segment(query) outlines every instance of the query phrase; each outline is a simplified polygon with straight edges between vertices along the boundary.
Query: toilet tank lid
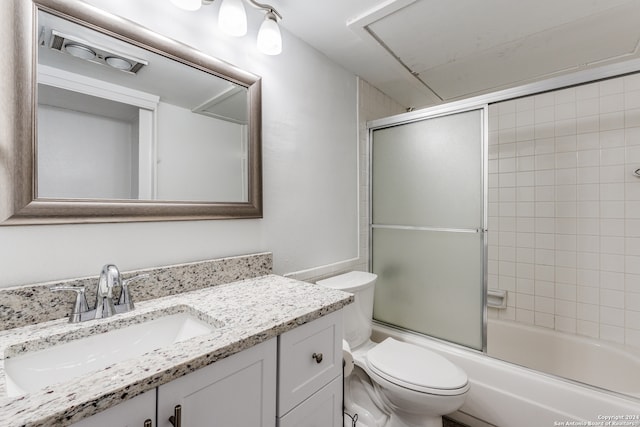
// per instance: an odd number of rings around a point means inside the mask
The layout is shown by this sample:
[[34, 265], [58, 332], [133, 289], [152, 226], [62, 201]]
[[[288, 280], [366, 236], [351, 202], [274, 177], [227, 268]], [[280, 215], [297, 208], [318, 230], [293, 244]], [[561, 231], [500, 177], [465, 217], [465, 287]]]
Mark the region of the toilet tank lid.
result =
[[352, 271], [347, 273], [331, 277], [330, 278], [317, 281], [318, 285], [349, 292], [354, 292], [372, 285], [376, 281], [377, 275], [372, 273], [360, 271]]

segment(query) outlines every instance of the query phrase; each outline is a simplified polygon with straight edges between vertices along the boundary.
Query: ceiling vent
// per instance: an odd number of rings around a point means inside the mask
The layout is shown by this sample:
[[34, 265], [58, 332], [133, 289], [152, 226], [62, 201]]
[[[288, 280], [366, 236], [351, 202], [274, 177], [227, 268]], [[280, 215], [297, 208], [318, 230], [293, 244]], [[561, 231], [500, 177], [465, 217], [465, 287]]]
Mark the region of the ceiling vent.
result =
[[53, 29], [43, 28], [40, 44], [42, 46], [46, 46], [53, 50], [97, 64], [102, 65], [128, 73], [135, 74], [143, 67], [149, 64], [147, 61], [114, 51], [85, 41], [79, 38], [65, 34]]

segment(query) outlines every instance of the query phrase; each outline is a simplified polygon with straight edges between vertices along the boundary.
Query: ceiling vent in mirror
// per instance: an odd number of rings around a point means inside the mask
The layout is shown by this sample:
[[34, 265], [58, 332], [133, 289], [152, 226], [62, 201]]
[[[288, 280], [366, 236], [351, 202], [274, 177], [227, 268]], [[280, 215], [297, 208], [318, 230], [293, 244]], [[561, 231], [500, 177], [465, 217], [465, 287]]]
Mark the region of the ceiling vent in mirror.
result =
[[41, 46], [47, 46], [52, 49], [87, 61], [125, 72], [135, 74], [143, 67], [149, 64], [147, 61], [125, 54], [116, 52], [111, 49], [101, 47], [76, 37], [70, 36], [53, 29], [43, 28], [40, 43]]

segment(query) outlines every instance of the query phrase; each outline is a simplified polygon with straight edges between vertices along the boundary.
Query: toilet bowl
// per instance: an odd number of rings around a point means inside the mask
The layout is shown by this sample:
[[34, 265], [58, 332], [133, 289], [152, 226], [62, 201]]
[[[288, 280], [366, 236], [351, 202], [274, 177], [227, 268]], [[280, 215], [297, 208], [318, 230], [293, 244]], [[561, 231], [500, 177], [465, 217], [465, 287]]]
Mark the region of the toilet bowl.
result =
[[388, 338], [379, 344], [370, 341], [374, 286], [377, 275], [365, 272], [352, 272], [319, 281], [319, 285], [354, 293], [356, 301], [344, 309], [344, 336], [350, 348], [356, 368], [352, 374], [345, 378], [345, 427], [442, 427], [442, 416], [455, 411], [463, 405], [469, 388], [468, 378], [464, 371], [443, 357], [427, 349]]

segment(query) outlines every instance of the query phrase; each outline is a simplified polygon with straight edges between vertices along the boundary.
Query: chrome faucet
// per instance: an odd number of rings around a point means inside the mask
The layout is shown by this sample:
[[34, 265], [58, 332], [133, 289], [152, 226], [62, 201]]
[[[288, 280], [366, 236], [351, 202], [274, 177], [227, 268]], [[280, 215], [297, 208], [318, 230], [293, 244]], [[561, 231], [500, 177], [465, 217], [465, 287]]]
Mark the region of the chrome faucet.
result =
[[103, 266], [99, 279], [97, 289], [95, 309], [95, 319], [103, 318], [112, 316], [117, 313], [113, 297], [113, 288], [117, 286], [121, 287], [120, 273], [117, 267], [111, 263]]
[[[50, 288], [53, 291], [72, 291], [76, 292], [76, 298], [73, 310], [69, 318], [69, 323], [75, 323], [83, 321], [110, 317], [116, 314], [133, 310], [135, 307], [129, 291], [129, 284], [134, 281], [149, 277], [149, 274], [142, 274], [125, 280], [121, 280], [120, 272], [116, 266], [112, 264], [105, 264], [102, 269], [99, 277], [96, 296], [95, 308], [90, 310], [87, 305], [84, 287], [61, 286]], [[114, 288], [121, 287], [119, 298], [117, 303], [114, 302]]]

